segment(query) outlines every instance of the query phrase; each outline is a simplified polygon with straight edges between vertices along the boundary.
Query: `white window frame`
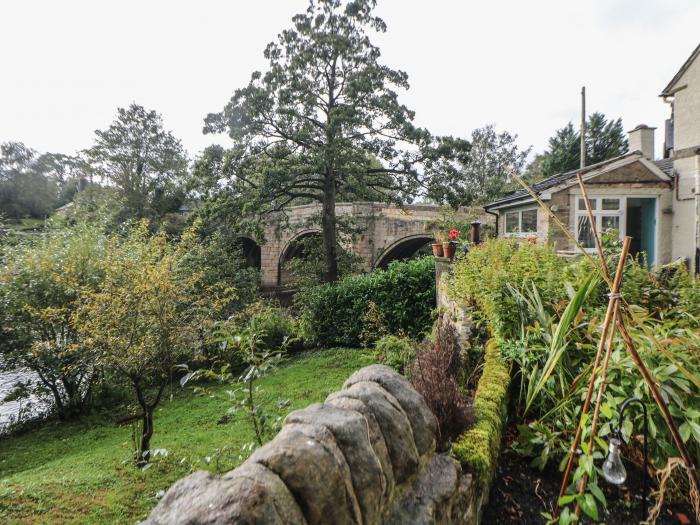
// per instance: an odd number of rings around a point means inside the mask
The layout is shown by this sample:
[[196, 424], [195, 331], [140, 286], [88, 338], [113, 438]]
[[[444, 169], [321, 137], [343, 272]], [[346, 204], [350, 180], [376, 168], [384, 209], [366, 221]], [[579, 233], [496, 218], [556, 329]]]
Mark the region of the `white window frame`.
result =
[[[535, 205], [529, 207], [512, 210], [504, 210], [503, 217], [503, 232], [505, 237], [530, 237], [537, 234], [537, 229], [539, 225], [539, 213], [537, 213], [538, 209]], [[534, 210], [536, 211], [536, 219], [535, 230], [523, 232], [522, 229], [522, 212]], [[512, 213], [518, 213], [518, 232], [507, 232], [507, 215]]]
[[[590, 196], [589, 200], [595, 203], [595, 207], [592, 211], [596, 223], [595, 225], [599, 235], [603, 230], [602, 223], [603, 217], [618, 217], [619, 225], [618, 231], [620, 240], [624, 239], [626, 232], [626, 220], [627, 196], [610, 194], [612, 195], [598, 195]], [[588, 213], [584, 203], [582, 209], [579, 209], [579, 202], [583, 200], [583, 196], [574, 194], [574, 205], [575, 209], [573, 230], [577, 241], [582, 242], [579, 238], [579, 219], [583, 217], [588, 218]], [[617, 199], [619, 202], [618, 210], [602, 210], [602, 203], [603, 199]], [[596, 248], [595, 246], [584, 248], [588, 252], [595, 252]]]

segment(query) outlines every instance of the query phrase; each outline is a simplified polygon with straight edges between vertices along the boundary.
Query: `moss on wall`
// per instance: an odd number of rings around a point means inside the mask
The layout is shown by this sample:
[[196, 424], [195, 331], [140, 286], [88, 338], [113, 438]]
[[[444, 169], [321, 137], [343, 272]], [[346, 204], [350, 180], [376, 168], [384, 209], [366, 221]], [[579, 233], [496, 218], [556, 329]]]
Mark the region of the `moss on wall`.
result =
[[462, 464], [464, 468], [473, 473], [478, 484], [482, 488], [488, 487], [493, 479], [498, 459], [502, 435], [506, 417], [506, 409], [510, 379], [510, 370], [501, 355], [500, 348], [496, 339], [490, 339], [485, 348], [485, 360], [483, 372], [478, 384], [474, 399], [474, 408], [475, 424], [463, 434], [458, 439], [453, 445], [452, 450], [453, 455]]

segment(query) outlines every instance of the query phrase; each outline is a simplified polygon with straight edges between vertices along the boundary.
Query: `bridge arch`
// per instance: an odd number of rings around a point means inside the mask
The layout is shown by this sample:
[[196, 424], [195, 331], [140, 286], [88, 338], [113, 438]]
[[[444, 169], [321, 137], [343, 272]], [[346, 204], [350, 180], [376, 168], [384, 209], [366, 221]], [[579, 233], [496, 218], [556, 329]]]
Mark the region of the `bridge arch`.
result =
[[235, 243], [241, 248], [243, 256], [245, 260], [245, 266], [255, 268], [259, 270], [261, 269], [261, 247], [253, 238], [243, 235], [238, 235], [235, 240]]
[[321, 237], [321, 231], [317, 229], [306, 229], [296, 233], [295, 235], [288, 240], [280, 252], [277, 268], [277, 287], [288, 284], [290, 277], [284, 269], [284, 264], [293, 258], [303, 256], [303, 248], [300, 244], [300, 241], [306, 238], [317, 236]]
[[393, 261], [411, 258], [428, 245], [435, 242], [433, 235], [429, 233], [421, 233], [400, 238], [388, 246], [379, 256], [374, 264], [374, 268], [385, 268]]

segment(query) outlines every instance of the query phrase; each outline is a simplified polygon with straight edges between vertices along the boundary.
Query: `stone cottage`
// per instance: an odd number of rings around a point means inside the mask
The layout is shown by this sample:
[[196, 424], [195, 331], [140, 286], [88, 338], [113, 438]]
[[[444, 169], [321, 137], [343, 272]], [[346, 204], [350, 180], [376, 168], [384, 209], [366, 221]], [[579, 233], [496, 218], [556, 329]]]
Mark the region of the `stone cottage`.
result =
[[[660, 95], [671, 107], [671, 116], [665, 123], [663, 158], [654, 159], [654, 128], [642, 124], [629, 132], [629, 153], [577, 170], [556, 175], [534, 185], [533, 189], [564, 225], [575, 235], [578, 242], [589, 251], [594, 249], [591, 227], [576, 175], [581, 172], [587, 188], [598, 230], [616, 229], [621, 237], [633, 237], [632, 253], [645, 252], [650, 265], [658, 265], [682, 259], [697, 273], [700, 269], [700, 46], [698, 46]], [[551, 241], [563, 253], [574, 251], [573, 244], [527, 192], [521, 189], [485, 206], [486, 211], [497, 216], [499, 237], [533, 237], [540, 241]]]

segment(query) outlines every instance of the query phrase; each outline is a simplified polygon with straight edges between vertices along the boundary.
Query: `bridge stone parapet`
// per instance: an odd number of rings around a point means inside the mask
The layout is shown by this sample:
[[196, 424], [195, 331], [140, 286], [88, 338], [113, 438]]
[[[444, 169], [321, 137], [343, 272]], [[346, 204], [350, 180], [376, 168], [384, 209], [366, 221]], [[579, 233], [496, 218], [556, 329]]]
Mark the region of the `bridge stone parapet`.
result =
[[220, 524], [337, 525], [414, 524], [474, 524], [476, 519], [473, 504], [475, 491], [471, 475], [463, 473], [458, 462], [447, 455], [436, 453], [437, 421], [422, 397], [405, 378], [387, 366], [373, 365], [353, 373], [340, 391], [329, 395], [326, 401], [289, 413], [279, 434], [270, 442], [257, 450], [239, 467], [221, 477], [208, 472], [197, 472], [175, 483], [166, 493], [147, 521], [148, 525]]

